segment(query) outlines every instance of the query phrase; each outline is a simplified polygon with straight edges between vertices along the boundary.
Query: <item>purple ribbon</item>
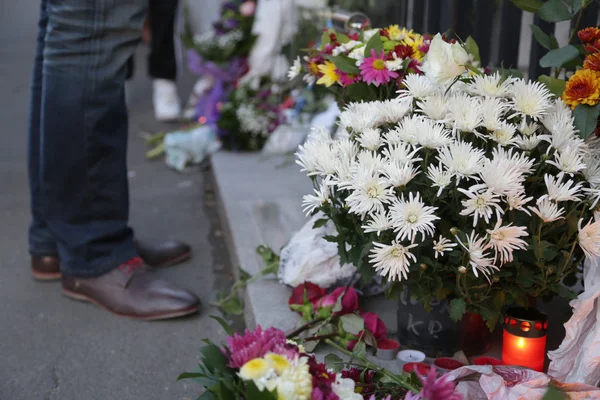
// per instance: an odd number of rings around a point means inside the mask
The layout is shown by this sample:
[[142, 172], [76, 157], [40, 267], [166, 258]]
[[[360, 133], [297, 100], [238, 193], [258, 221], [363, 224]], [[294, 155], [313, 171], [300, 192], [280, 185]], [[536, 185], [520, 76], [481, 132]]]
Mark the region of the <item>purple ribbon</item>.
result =
[[214, 81], [212, 89], [204, 95], [198, 98], [196, 106], [196, 118], [205, 117], [205, 124], [210, 124], [215, 126], [220, 114], [218, 108], [218, 103], [225, 101], [228, 94], [232, 87], [234, 82], [242, 76], [247, 71], [247, 63], [245, 59], [241, 58], [234, 58], [228, 65], [224, 66], [217, 65], [216, 63], [204, 60], [196, 51], [189, 49], [187, 53], [188, 70], [197, 75], [203, 75], [212, 77]]

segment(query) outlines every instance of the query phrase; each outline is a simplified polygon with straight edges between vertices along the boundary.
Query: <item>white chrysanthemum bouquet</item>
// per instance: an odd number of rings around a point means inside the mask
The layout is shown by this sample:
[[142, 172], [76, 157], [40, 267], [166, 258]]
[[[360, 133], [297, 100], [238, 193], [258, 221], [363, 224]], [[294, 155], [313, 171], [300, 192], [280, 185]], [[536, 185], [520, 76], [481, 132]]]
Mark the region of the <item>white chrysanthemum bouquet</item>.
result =
[[342, 263], [353, 262], [365, 278], [378, 272], [398, 288], [405, 287], [426, 306], [434, 298], [451, 300], [451, 317], [458, 320], [466, 310], [482, 315], [492, 329], [506, 304], [526, 304], [530, 297], [573, 296], [563, 281], [573, 281], [584, 256], [600, 256], [600, 223], [593, 222], [593, 211], [600, 197], [600, 163], [575, 130], [571, 110], [559, 99], [554, 99], [542, 84], [499, 75], [474, 75], [465, 70], [458, 76], [440, 82], [425, 75], [407, 75], [398, 98], [388, 101], [350, 104], [340, 117], [340, 130], [335, 139], [318, 127], [298, 153], [298, 162], [313, 180], [316, 192], [303, 198], [307, 213], [321, 212], [335, 223], [339, 235], [325, 238], [338, 243]]

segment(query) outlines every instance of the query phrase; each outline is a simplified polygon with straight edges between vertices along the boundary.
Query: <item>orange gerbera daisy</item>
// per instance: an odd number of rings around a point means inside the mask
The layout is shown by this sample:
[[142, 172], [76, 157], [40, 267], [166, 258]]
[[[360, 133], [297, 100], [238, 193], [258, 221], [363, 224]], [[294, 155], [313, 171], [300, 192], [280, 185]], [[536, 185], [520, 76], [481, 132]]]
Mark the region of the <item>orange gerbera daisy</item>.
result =
[[590, 54], [586, 57], [584, 61], [583, 68], [596, 71], [600, 71], [600, 53], [593, 53], [595, 54]]
[[567, 81], [565, 90], [561, 98], [573, 109], [580, 104], [586, 104], [592, 106], [597, 104], [600, 100], [600, 72], [595, 71], [588, 69], [580, 69]]
[[595, 27], [587, 27], [589, 28], [582, 29], [578, 32], [578, 36], [581, 42], [585, 44], [585, 43], [589, 43], [598, 39], [600, 39], [600, 29]]

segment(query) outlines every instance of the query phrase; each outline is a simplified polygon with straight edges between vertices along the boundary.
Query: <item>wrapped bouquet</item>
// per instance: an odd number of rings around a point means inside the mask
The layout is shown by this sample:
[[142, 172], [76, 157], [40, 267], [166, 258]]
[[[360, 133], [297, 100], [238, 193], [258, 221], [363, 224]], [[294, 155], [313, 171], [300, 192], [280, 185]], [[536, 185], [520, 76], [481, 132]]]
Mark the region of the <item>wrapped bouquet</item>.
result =
[[317, 128], [298, 154], [298, 162], [314, 183], [314, 194], [305, 196], [304, 204], [308, 213], [322, 212], [335, 223], [339, 235], [325, 238], [337, 244], [342, 263], [354, 262], [364, 278], [378, 272], [398, 288], [403, 287], [427, 307], [433, 298], [450, 300], [450, 316], [457, 321], [468, 311], [480, 314], [492, 329], [501, 316], [502, 308], [512, 304], [527, 305], [530, 298], [575, 295], [564, 283], [574, 283], [584, 255], [600, 256], [600, 222], [593, 222], [592, 215], [600, 197], [600, 162], [577, 133], [570, 108], [560, 98], [556, 98], [540, 83], [503, 76], [476, 74], [465, 65], [467, 58], [461, 45], [447, 43], [438, 35], [433, 40], [420, 68], [425, 75], [409, 74], [402, 79], [399, 97], [389, 100], [349, 104], [340, 117], [341, 134], [332, 139], [328, 132]]

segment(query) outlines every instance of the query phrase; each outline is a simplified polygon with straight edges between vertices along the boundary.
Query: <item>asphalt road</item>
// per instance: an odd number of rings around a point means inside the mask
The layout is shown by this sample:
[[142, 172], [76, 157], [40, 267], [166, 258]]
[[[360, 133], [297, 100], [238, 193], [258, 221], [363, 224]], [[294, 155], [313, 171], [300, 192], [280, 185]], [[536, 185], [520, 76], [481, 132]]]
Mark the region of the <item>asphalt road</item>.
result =
[[[39, 2], [35, 0], [0, 1], [0, 388], [0, 400], [140, 400], [195, 399], [200, 391], [194, 383], [175, 382], [178, 374], [194, 367], [201, 339], [207, 337], [218, 340], [224, 333], [208, 316], [217, 312], [208, 305], [215, 295], [215, 290], [229, 285], [230, 273], [213, 197], [202, 172], [179, 174], [170, 170], [160, 162], [149, 162], [144, 159], [145, 144], [137, 133], [157, 131], [163, 128], [154, 121], [151, 108], [151, 85], [146, 75], [144, 48], [138, 50], [138, 70], [129, 90], [130, 116], [130, 148], [131, 218], [138, 237], [148, 239], [181, 238], [193, 245], [194, 257], [189, 263], [161, 271], [164, 276], [199, 294], [205, 306], [202, 316], [163, 322], [140, 322], [114, 316], [94, 306], [69, 300], [61, 294], [60, 283], [37, 283], [30, 276], [26, 234], [29, 221], [29, 197], [26, 176], [26, 136], [29, 81], [34, 51], [36, 23]], [[179, 85], [185, 100], [194, 78], [184, 75]]]

